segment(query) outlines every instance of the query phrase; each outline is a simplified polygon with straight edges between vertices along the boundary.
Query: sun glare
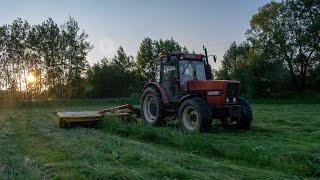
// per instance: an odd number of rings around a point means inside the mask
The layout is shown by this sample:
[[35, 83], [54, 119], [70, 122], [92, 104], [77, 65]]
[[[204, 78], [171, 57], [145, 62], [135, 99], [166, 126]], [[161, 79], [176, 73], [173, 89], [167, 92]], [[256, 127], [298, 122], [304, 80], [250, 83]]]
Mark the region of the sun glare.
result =
[[27, 82], [30, 83], [34, 83], [36, 81], [36, 77], [31, 73], [29, 73], [29, 75], [27, 77]]

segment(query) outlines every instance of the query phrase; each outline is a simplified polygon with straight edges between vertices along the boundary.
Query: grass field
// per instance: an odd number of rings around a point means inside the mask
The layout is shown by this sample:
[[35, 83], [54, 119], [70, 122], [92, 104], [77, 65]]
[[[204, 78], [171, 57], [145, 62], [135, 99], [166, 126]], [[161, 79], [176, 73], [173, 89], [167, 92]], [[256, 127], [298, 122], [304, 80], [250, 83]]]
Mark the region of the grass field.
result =
[[[0, 179], [14, 178], [27, 179], [65, 179], [83, 179], [87, 178], [104, 179], [208, 179], [216, 178], [221, 179], [248, 179], [261, 178], [265, 179], [320, 178], [320, 104], [299, 103], [293, 104], [287, 102], [274, 104], [269, 102], [264, 104], [262, 100], [252, 105], [254, 112], [254, 121], [250, 131], [228, 131], [221, 128], [219, 123], [215, 123], [215, 127], [212, 132], [205, 134], [189, 134], [183, 133], [174, 119], [161, 128], [149, 128], [140, 122], [129, 124], [122, 123], [115, 117], [107, 117], [95, 128], [76, 127], [69, 129], [58, 129], [55, 112], [63, 111], [97, 110], [103, 107], [124, 103], [130, 100], [75, 101], [68, 103], [50, 103], [22, 105], [13, 105], [1, 104], [0, 111]], [[138, 103], [134, 99], [129, 103]]]

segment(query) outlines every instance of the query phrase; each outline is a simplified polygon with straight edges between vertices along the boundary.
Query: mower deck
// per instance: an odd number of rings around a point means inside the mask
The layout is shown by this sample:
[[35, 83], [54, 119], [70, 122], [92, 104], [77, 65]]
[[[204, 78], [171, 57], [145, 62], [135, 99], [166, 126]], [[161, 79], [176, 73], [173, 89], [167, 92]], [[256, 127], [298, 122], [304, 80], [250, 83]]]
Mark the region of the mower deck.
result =
[[71, 125], [69, 124], [76, 123], [92, 122], [94, 123], [100, 121], [102, 117], [102, 114], [99, 113], [99, 111], [83, 111], [81, 112], [57, 112], [57, 113], [59, 120], [58, 124], [60, 128], [68, 127]]
[[58, 125], [60, 128], [71, 127], [72, 124], [79, 124], [83, 123], [88, 124], [95, 124], [99, 122], [102, 118], [103, 117], [107, 115], [111, 115], [119, 117], [122, 121], [127, 122], [131, 122], [136, 121], [136, 118], [139, 118], [141, 113], [139, 109], [134, 107], [133, 106], [129, 104], [119, 106], [105, 109], [103, 109], [99, 111], [92, 111], [70, 112], [57, 112], [58, 118], [59, 118]]

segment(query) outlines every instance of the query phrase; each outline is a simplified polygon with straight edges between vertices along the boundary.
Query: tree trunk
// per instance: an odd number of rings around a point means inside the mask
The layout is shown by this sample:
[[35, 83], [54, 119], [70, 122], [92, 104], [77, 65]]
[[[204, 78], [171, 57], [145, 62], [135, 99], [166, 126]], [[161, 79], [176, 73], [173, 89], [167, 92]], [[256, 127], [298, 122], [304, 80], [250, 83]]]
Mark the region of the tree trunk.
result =
[[301, 87], [302, 93], [304, 93], [306, 89], [306, 75], [304, 71], [302, 74], [301, 72], [301, 78], [300, 82], [301, 80], [300, 84], [301, 82]]
[[301, 66], [300, 67], [300, 81], [301, 89], [302, 93], [304, 93], [306, 86], [306, 81], [305, 83], [306, 79], [306, 76], [305, 71], [306, 73], [305, 69], [305, 65], [304, 61], [302, 57], [300, 57]]
[[291, 59], [287, 59], [288, 67], [289, 65], [290, 76], [293, 84], [296, 88], [298, 90], [299, 94], [302, 94], [302, 91], [301, 86], [300, 86], [298, 81], [296, 77], [293, 69], [293, 65]]
[[24, 69], [23, 71], [25, 83], [25, 86], [26, 90], [25, 88], [26, 93], [26, 97], [25, 100], [29, 99], [28, 98], [28, 84], [26, 74], [26, 70]]

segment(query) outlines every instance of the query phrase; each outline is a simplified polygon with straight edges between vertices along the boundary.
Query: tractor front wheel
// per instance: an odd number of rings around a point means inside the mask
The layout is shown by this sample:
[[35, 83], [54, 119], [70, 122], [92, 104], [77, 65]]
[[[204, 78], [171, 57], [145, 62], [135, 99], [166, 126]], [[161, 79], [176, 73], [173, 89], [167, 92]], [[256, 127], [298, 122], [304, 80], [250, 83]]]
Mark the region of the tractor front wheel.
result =
[[228, 129], [234, 129], [245, 130], [250, 128], [251, 123], [253, 119], [252, 110], [248, 102], [245, 98], [240, 97], [239, 100], [238, 104], [241, 105], [242, 109], [241, 117], [240, 118], [236, 118], [226, 117], [221, 119], [222, 125], [224, 127]]
[[212, 122], [212, 111], [206, 103], [205, 101], [200, 98], [192, 98], [183, 102], [179, 108], [178, 116], [181, 123], [182, 128], [187, 132], [207, 132], [210, 130]]
[[161, 95], [158, 90], [154, 87], [149, 87], [145, 89], [141, 98], [141, 107], [142, 117], [145, 122], [149, 125], [153, 126], [157, 126], [160, 125], [165, 117], [165, 112], [164, 105], [162, 101]]

